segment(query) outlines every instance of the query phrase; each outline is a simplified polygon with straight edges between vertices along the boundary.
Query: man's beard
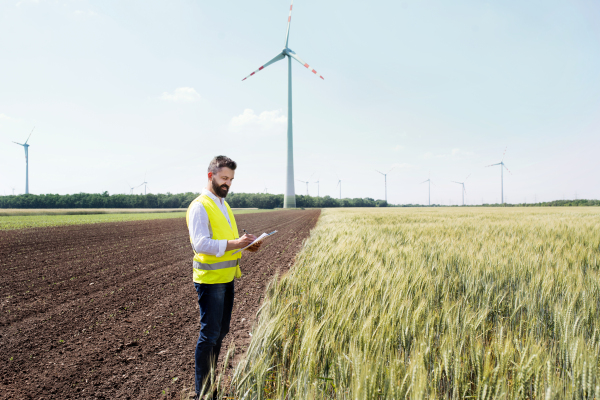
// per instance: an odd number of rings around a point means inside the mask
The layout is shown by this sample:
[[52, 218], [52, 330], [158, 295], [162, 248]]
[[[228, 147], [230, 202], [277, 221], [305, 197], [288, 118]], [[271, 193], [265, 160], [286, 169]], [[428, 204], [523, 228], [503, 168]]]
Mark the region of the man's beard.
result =
[[218, 197], [224, 198], [228, 195], [229, 188], [228, 186], [224, 184], [220, 186], [218, 186], [218, 185], [214, 178], [211, 181], [212, 187], [215, 193]]

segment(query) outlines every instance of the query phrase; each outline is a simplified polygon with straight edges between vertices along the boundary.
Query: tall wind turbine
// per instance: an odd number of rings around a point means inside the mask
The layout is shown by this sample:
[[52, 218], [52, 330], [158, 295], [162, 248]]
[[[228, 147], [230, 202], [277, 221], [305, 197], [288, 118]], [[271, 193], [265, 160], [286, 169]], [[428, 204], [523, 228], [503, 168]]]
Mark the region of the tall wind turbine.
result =
[[463, 182], [451, 181], [453, 182], [462, 185], [462, 206], [464, 206], [465, 205], [464, 200], [464, 195], [466, 192], [466, 190], [464, 184], [470, 175], [470, 173], [465, 180]]
[[319, 188], [320, 181], [318, 180], [313, 183], [317, 183], [318, 191], [317, 197], [320, 197], [320, 193]]
[[139, 186], [145, 185], [144, 186], [144, 193], [146, 196], [147, 192], [146, 194], [147, 183], [146, 178], [146, 173], [145, 175], [144, 182], [142, 182]]
[[28, 174], [28, 147], [30, 146], [28, 143], [29, 138], [30, 138], [32, 133], [35, 128], [36, 127], [34, 127], [31, 132], [24, 144], [12, 141], [15, 143], [24, 147], [25, 152], [26, 166], [26, 179], [25, 194], [29, 194]]
[[431, 205], [430, 200], [430, 191], [431, 181], [429, 177], [428, 179], [422, 182], [421, 183], [421, 184], [427, 182], [429, 183], [428, 201], [428, 205], [430, 206]]
[[503, 185], [503, 170], [506, 169], [512, 176], [512, 173], [508, 169], [503, 162], [504, 157], [506, 153], [507, 148], [505, 148], [502, 159], [500, 163], [492, 164], [485, 167], [497, 166], [495, 165], [500, 165], [501, 173], [501, 204], [504, 204]]
[[385, 200], [387, 204], [387, 174], [396, 167], [392, 167], [387, 173], [383, 173], [377, 170], [376, 171], [384, 176], [385, 194]]
[[309, 181], [306, 181], [300, 180], [298, 178], [298, 182], [299, 181], [306, 184], [306, 193], [307, 197], [309, 195], [308, 188]]
[[[293, 139], [292, 116], [292, 95], [291, 60], [294, 59], [310, 70], [309, 64], [304, 61], [292, 50], [288, 46], [292, 10], [293, 6], [293, 0], [292, 0], [289, 13], [284, 49], [272, 59], [243, 79], [244, 80], [270, 65], [287, 57], [288, 59], [288, 116], [287, 121], [288, 125], [287, 130], [287, 162], [286, 185], [286, 189], [284, 197], [284, 208], [296, 208], [294, 180], [293, 153]], [[315, 70], [311, 68], [312, 73], [317, 74]], [[325, 78], [319, 75], [321, 79]]]

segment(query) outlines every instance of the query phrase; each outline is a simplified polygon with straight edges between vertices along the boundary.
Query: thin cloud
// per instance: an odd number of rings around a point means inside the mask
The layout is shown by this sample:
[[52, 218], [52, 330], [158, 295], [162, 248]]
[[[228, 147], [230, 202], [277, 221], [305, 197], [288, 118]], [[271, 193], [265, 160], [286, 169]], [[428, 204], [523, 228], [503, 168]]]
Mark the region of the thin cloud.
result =
[[172, 93], [164, 92], [159, 98], [166, 101], [179, 102], [194, 102], [199, 100], [200, 96], [195, 89], [188, 87], [183, 87], [175, 89]]
[[2, 113], [0, 113], [0, 120], [6, 120], [4, 121], [12, 120], [14, 119]]
[[251, 109], [245, 109], [243, 113], [237, 116], [233, 117], [229, 124], [230, 130], [234, 132], [244, 132], [256, 134], [276, 134], [284, 132], [287, 122], [287, 117], [283, 114], [282, 110], [264, 111], [258, 115]]

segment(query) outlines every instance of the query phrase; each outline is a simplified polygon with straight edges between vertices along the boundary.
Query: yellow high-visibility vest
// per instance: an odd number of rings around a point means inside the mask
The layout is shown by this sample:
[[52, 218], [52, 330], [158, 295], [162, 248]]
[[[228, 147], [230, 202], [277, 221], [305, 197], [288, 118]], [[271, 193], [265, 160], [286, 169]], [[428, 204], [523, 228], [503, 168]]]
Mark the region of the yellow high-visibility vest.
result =
[[[193, 240], [190, 235], [190, 239], [194, 253], [193, 264], [193, 281], [196, 283], [210, 284], [225, 283], [231, 282], [234, 278], [241, 278], [241, 271], [239, 267], [239, 261], [242, 251], [236, 254], [232, 254], [235, 250], [226, 251], [223, 256], [219, 257], [212, 255], [197, 253], [193, 245]], [[212, 239], [217, 240], [233, 240], [239, 238], [238, 231], [234, 216], [227, 202], [225, 203], [231, 224], [230, 226], [225, 216], [213, 200], [208, 196], [202, 194], [193, 201], [188, 208], [186, 215], [186, 220], [189, 230], [189, 213], [192, 205], [196, 202], [201, 202], [207, 212], [212, 232]]]

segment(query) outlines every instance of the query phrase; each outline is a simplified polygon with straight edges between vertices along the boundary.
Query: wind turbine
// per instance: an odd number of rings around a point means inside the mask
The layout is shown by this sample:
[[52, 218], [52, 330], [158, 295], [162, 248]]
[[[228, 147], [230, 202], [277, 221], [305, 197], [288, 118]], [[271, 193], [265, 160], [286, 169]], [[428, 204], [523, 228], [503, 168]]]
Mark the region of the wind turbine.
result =
[[338, 184], [337, 182], [336, 189], [339, 185], [339, 198], [341, 201], [341, 182], [342, 182], [341, 180], [337, 174], [336, 172], [336, 176], [338, 179]]
[[495, 165], [500, 165], [501, 173], [501, 204], [504, 204], [503, 185], [503, 170], [506, 169], [512, 176], [512, 173], [508, 169], [503, 162], [503, 160], [507, 149], [506, 147], [502, 158], [502, 159], [500, 163], [492, 164], [485, 167], [497, 166]]
[[144, 182], [139, 185], [140, 186], [144, 185], [144, 193], [146, 196], [147, 192], [146, 194], [147, 183], [146, 178], [146, 173], [145, 175]]
[[[288, 46], [293, 0], [292, 1], [290, 7], [285, 41], [285, 45], [282, 51], [269, 61], [243, 79], [244, 80], [270, 65], [287, 57], [288, 59], [288, 97], [287, 140], [287, 158], [286, 189], [284, 197], [284, 208], [296, 208], [294, 180], [293, 153], [293, 139], [292, 116], [292, 93], [291, 60], [294, 59], [310, 70], [309, 64], [305, 62], [292, 50]], [[314, 74], [318, 74], [315, 70], [311, 69]], [[319, 75], [321, 79], [325, 78]]]
[[422, 182], [421, 183], [421, 184], [427, 182], [429, 183], [428, 201], [428, 205], [430, 206], [431, 205], [430, 200], [430, 191], [431, 181], [429, 177], [428, 179]]
[[308, 190], [308, 186], [309, 182], [307, 181], [299, 180], [299, 179], [297, 180], [306, 184], [306, 194], [308, 197], [309, 193]]
[[133, 193], [133, 189], [136, 187], [134, 186], [132, 186], [126, 181], [128, 186], [130, 189], [130, 195], [134, 194]]
[[13, 141], [13, 143], [15, 143], [24, 147], [25, 152], [26, 166], [26, 179], [25, 194], [29, 194], [28, 175], [28, 147], [30, 146], [28, 143], [29, 138], [30, 138], [32, 133], [35, 128], [35, 125], [25, 143], [23, 144]]
[[463, 185], [462, 186], [462, 203], [463, 207], [465, 205], [464, 200], [464, 195], [466, 192], [466, 190], [464, 184], [470, 175], [470, 173], [465, 180], [462, 182], [452, 181], [452, 182]]
[[396, 167], [393, 167], [386, 173], [385, 174], [377, 170], [375, 171], [378, 172], [384, 176], [385, 194], [385, 200], [387, 204], [387, 174]]
[[320, 184], [319, 177], [318, 180], [312, 183], [317, 183], [318, 188], [318, 192], [317, 197], [320, 197], [319, 184]]

